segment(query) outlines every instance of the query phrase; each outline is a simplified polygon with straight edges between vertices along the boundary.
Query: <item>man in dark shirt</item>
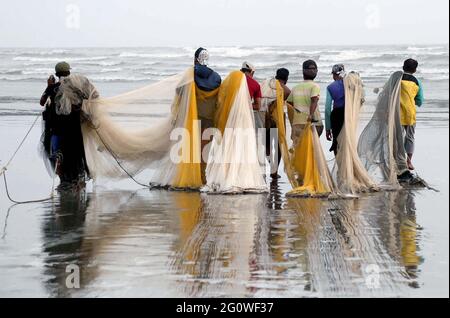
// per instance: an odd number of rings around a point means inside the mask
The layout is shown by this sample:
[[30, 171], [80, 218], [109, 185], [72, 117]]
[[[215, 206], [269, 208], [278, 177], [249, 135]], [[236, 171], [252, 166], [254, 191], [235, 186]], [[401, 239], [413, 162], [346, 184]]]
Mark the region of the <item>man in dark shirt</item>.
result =
[[[58, 93], [61, 83], [56, 81], [55, 77], [52, 74], [47, 81], [47, 87], [40, 99], [40, 105], [46, 108], [43, 113], [43, 119], [45, 123], [45, 129], [43, 139], [44, 148], [54, 170], [56, 164], [57, 158], [60, 153], [60, 145], [66, 118], [66, 116], [58, 115], [56, 111], [56, 96]], [[55, 71], [55, 75], [60, 79], [70, 75], [70, 65], [64, 62], [56, 64]]]
[[57, 83], [54, 77], [50, 77], [47, 82], [48, 86], [41, 98], [40, 104], [46, 108], [43, 114], [46, 128], [44, 142], [48, 157], [54, 169], [56, 170], [61, 182], [59, 189], [72, 191], [77, 189], [84, 184], [86, 177], [90, 177], [84, 150], [83, 138], [81, 128], [81, 105], [72, 105], [69, 115], [58, 114], [59, 101], [61, 98], [62, 83], [70, 80], [71, 69], [69, 64], [65, 62], [61, 62], [56, 65], [55, 70], [55, 75], [60, 79]]

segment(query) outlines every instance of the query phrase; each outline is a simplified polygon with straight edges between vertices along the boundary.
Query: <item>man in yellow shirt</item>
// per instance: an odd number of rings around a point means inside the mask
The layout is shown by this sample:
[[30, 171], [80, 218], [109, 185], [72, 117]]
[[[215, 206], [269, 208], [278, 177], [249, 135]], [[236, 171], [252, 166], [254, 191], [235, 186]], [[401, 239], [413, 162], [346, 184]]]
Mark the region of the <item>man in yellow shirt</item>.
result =
[[424, 97], [422, 83], [412, 74], [416, 73], [418, 66], [418, 62], [413, 59], [407, 59], [404, 63], [403, 69], [404, 73], [401, 85], [401, 109], [400, 116], [401, 124], [404, 128], [405, 132], [405, 148], [408, 157], [407, 162], [409, 170], [415, 170], [415, 169], [412, 163], [412, 158], [414, 153], [415, 147], [416, 110], [416, 106], [422, 106], [424, 101]]

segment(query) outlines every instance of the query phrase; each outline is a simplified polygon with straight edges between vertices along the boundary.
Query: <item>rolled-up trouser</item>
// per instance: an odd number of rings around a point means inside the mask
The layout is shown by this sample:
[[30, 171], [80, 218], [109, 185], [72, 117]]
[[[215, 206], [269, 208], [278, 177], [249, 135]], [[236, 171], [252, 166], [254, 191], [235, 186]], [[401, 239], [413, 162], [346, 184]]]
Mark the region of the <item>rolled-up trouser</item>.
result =
[[406, 153], [411, 155], [414, 154], [415, 146], [415, 131], [416, 125], [411, 125], [413, 126], [403, 126], [405, 133], [405, 141], [404, 145]]
[[266, 147], [265, 143], [266, 137], [265, 125], [266, 123], [266, 112], [264, 111], [254, 111], [255, 127], [257, 143], [257, 153], [260, 166], [263, 173], [264, 175], [265, 173], [265, 167], [266, 167], [265, 163], [266, 157], [265, 159]]
[[203, 140], [203, 135], [205, 131], [209, 129], [214, 128], [214, 122], [212, 119], [206, 118], [199, 116], [199, 118], [198, 118], [201, 122], [201, 159], [202, 157], [201, 166], [201, 174], [203, 183], [206, 184], [207, 180], [206, 179], [206, 174], [207, 162], [208, 158], [202, 155], [206, 146], [210, 143], [210, 140]]

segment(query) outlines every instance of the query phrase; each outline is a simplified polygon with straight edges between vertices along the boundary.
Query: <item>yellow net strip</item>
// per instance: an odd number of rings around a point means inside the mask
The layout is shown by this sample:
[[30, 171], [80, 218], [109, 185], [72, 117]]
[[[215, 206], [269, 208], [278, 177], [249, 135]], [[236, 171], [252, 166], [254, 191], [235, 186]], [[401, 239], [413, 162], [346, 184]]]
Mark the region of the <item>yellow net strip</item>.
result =
[[245, 76], [242, 72], [238, 71], [234, 71], [223, 82], [219, 92], [218, 105], [218, 109], [215, 120], [215, 125], [217, 129], [219, 129], [223, 136], [225, 130], [229, 114], [237, 93], [239, 90], [243, 76]]
[[189, 134], [188, 138], [183, 138], [182, 156], [183, 160], [178, 164], [177, 173], [172, 183], [174, 188], [187, 188], [198, 189], [202, 187], [203, 185], [201, 174], [201, 158], [200, 129], [198, 119], [195, 83], [191, 83], [189, 102], [189, 107], [184, 127]]
[[290, 159], [288, 142], [287, 141], [287, 137], [284, 112], [284, 92], [282, 87], [278, 80], [276, 82], [276, 107], [273, 111], [273, 117], [276, 123], [278, 131], [278, 138], [282, 157], [286, 173], [289, 180], [293, 188], [298, 188], [298, 183], [295, 176], [295, 172]]
[[328, 196], [332, 191], [327, 177], [330, 174], [327, 166], [322, 166], [323, 164], [322, 160], [318, 160], [317, 153], [320, 149], [315, 150], [314, 148], [318, 146], [313, 134], [317, 134], [316, 129], [311, 123], [307, 123], [300, 138], [298, 145], [294, 151], [294, 154], [292, 164], [301, 182], [301, 186], [294, 188], [288, 195], [313, 196]]
[[214, 90], [209, 92], [205, 91], [202, 90], [195, 85], [196, 89], [196, 96], [198, 101], [203, 102], [215, 97], [219, 92], [220, 88], [220, 87]]

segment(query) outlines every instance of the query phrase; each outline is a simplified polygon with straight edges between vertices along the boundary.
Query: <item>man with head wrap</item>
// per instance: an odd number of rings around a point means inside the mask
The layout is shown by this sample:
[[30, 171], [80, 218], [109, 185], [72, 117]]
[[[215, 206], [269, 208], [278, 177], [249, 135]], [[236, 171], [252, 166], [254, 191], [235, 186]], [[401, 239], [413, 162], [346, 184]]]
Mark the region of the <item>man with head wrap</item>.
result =
[[209, 54], [207, 50], [203, 48], [199, 48], [195, 53], [194, 68], [194, 77], [196, 86], [197, 98], [198, 116], [202, 123], [202, 131], [213, 126], [214, 114], [215, 114], [217, 98], [217, 91], [221, 84], [221, 79], [220, 75], [207, 66], [209, 58]]
[[328, 141], [333, 141], [330, 151], [337, 154], [338, 147], [337, 140], [343, 126], [345, 119], [345, 95], [344, 78], [346, 74], [344, 64], [338, 64], [333, 66], [332, 70], [332, 74], [334, 82], [327, 87], [327, 93], [325, 109], [326, 136]]
[[[214, 120], [217, 107], [217, 102], [218, 94], [221, 83], [221, 79], [220, 75], [207, 66], [209, 59], [209, 52], [201, 47], [196, 50], [194, 60], [194, 77], [196, 89], [196, 94], [198, 117], [201, 122], [201, 131], [202, 135], [208, 129], [214, 127]], [[204, 183], [206, 180], [204, 171], [205, 173], [207, 158], [202, 157], [202, 175]], [[209, 142], [206, 138], [202, 138], [202, 151]]]

